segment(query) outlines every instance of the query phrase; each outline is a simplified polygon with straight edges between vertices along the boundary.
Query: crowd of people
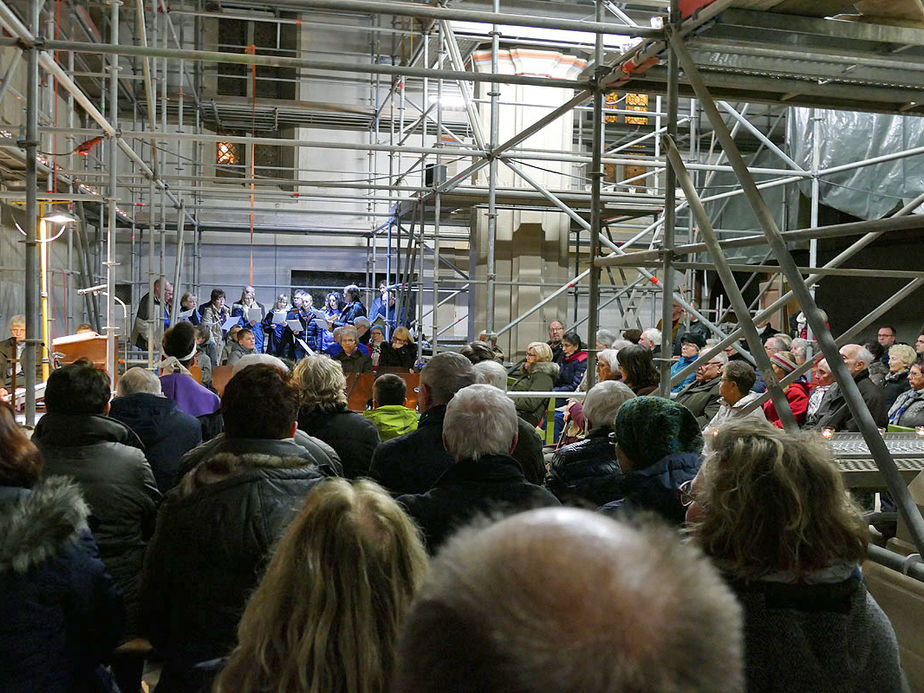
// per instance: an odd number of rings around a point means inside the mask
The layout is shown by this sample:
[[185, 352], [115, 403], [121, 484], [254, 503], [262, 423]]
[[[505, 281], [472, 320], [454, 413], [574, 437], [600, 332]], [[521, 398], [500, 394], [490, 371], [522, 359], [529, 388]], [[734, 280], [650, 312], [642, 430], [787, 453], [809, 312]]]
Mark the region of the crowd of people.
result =
[[[587, 386], [588, 345], [559, 321], [550, 322], [548, 342], [529, 342], [523, 364], [508, 368], [489, 338], [434, 355], [420, 369], [416, 412], [407, 406], [406, 374], [382, 371], [374, 381], [373, 408], [359, 413], [347, 407], [347, 379], [363, 336], [376, 332], [348, 286], [343, 307], [328, 305], [322, 322], [301, 299], [305, 353], [274, 353], [297, 325], [275, 323], [262, 309], [248, 290], [226, 319], [223, 293], [163, 332], [159, 374], [135, 367], [120, 375], [114, 399], [108, 375], [84, 361], [54, 370], [46, 383], [46, 412], [31, 435], [16, 425], [11, 407], [0, 406], [0, 691], [141, 691], [145, 657], [158, 666], [158, 693], [211, 691], [415, 692], [438, 691], [766, 691], [903, 690], [905, 683], [893, 627], [865, 587], [861, 569], [870, 535], [861, 509], [846, 490], [819, 429], [852, 430], [857, 425], [824, 359], [783, 389], [803, 432], [785, 431], [760, 382], [785, 379], [810, 353], [786, 333], [764, 334], [773, 373], [760, 376], [735, 346], [720, 352], [688, 373], [681, 372], [713, 341], [688, 325], [672, 326], [672, 394], [658, 397], [661, 334], [658, 329], [597, 332], [595, 385]], [[841, 355], [878, 423], [914, 427], [924, 413], [923, 334], [912, 357], [881, 327], [885, 363], [866, 345], [844, 345]], [[238, 356], [220, 397], [188, 370], [238, 310]], [[377, 332], [392, 331], [391, 352], [411, 346], [408, 330], [396, 321]], [[562, 437], [545, 449], [537, 425], [554, 426], [558, 418]], [[339, 328], [340, 351], [331, 355], [322, 332]], [[141, 657], [132, 646], [149, 642]]]

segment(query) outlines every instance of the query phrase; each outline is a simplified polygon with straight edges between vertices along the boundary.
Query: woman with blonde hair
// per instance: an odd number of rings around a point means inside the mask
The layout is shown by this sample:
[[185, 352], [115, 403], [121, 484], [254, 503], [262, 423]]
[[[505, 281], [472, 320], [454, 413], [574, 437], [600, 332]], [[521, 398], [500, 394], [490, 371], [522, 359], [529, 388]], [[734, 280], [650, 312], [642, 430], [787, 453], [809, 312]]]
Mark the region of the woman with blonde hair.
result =
[[918, 358], [914, 348], [905, 344], [894, 344], [888, 350], [888, 366], [889, 372], [885, 375], [883, 385], [883, 394], [885, 409], [890, 409], [900, 395], [910, 389], [909, 376], [910, 368]]
[[[559, 365], [553, 362], [553, 353], [551, 348], [546, 342], [532, 342], [527, 346], [525, 363], [523, 367], [523, 374], [509, 387], [510, 391], [552, 391], [559, 374]], [[518, 415], [532, 425], [537, 426], [540, 422], [548, 406], [549, 399], [535, 397], [531, 398], [515, 397], [513, 399]]]
[[218, 679], [215, 690], [220, 693], [230, 692], [381, 693], [386, 691], [394, 663], [396, 638], [412, 599], [427, 571], [427, 558], [416, 527], [390, 496], [375, 482], [331, 479], [313, 490], [278, 545], [261, 582], [249, 602], [238, 629], [239, 643]]
[[391, 368], [412, 371], [416, 363], [417, 347], [409, 330], [403, 326], [399, 326], [393, 331], [390, 344], [382, 344], [380, 348], [381, 353], [378, 365], [380, 369]]
[[847, 494], [828, 447], [815, 432], [791, 434], [750, 418], [721, 426], [695, 480], [681, 487], [681, 500], [687, 507], [687, 524], [696, 539], [725, 575], [745, 609], [747, 691], [752, 692], [801, 690], [826, 691], [904, 690], [896, 638], [890, 622], [866, 589], [859, 566], [866, 556], [869, 529], [858, 508]]
[[347, 408], [346, 380], [340, 364], [325, 355], [312, 354], [299, 361], [292, 375], [301, 392], [301, 404], [298, 416], [298, 428], [330, 445], [337, 453], [343, 465], [344, 477], [357, 478], [368, 475], [373, 452], [381, 440], [375, 423], [360, 414]]

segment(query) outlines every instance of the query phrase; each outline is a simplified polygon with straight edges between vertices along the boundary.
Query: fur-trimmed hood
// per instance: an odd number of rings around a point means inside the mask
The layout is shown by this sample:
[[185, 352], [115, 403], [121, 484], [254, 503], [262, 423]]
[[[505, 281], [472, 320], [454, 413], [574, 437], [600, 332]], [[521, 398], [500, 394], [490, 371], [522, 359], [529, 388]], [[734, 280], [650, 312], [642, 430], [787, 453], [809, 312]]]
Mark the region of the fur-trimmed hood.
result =
[[241, 454], [219, 453], [198, 464], [194, 469], [184, 476], [178, 487], [178, 497], [187, 497], [199, 489], [257, 469], [273, 469], [318, 468], [311, 459], [295, 456], [282, 456], [253, 453]]
[[0, 489], [0, 575], [10, 572], [23, 574], [54, 556], [69, 542], [75, 541], [80, 531], [86, 529], [89, 510], [77, 485], [66, 477], [53, 476], [42, 481], [31, 490], [6, 487]]
[[527, 372], [531, 375], [544, 374], [550, 376], [554, 381], [558, 377], [560, 368], [558, 364], [552, 361], [548, 361], [544, 362], [536, 362], [532, 364]]

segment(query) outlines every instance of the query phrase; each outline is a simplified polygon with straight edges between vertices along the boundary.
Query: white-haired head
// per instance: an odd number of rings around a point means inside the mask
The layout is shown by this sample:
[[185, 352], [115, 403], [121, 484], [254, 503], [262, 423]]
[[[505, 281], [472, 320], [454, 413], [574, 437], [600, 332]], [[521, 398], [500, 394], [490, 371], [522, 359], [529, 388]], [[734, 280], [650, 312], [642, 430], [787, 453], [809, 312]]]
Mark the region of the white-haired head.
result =
[[259, 364], [264, 364], [274, 366], [284, 373], [288, 374], [289, 370], [285, 363], [280, 359], [270, 354], [257, 353], [242, 356], [233, 366], [232, 371], [232, 377], [248, 366]]
[[495, 361], [481, 361], [473, 366], [478, 378], [478, 383], [494, 386], [502, 391], [506, 391], [508, 382], [506, 369], [502, 365]]
[[597, 353], [597, 360], [604, 362], [608, 365], [611, 373], [619, 373], [619, 365], [617, 359], [618, 353], [618, 349], [606, 349]]
[[655, 328], [650, 328], [643, 331], [640, 338], [639, 343], [651, 349], [659, 347], [662, 340], [662, 335], [660, 331]]
[[135, 366], [129, 369], [120, 377], [117, 389], [117, 396], [122, 397], [138, 393], [144, 393], [156, 395], [162, 395], [161, 381], [156, 374], [143, 368]]
[[518, 429], [516, 409], [511, 399], [497, 388], [490, 385], [475, 384], [463, 388], [457, 392], [447, 405], [443, 426], [443, 442], [448, 452], [457, 460], [477, 460], [486, 455], [509, 454], [516, 442]]
[[610, 348], [617, 337], [613, 332], [607, 329], [599, 329], [596, 334], [596, 343], [604, 349], [606, 348]]
[[588, 392], [583, 403], [583, 412], [589, 428], [595, 428], [605, 425], [611, 424], [622, 404], [635, 396], [631, 389], [621, 381], [607, 380], [594, 385]]

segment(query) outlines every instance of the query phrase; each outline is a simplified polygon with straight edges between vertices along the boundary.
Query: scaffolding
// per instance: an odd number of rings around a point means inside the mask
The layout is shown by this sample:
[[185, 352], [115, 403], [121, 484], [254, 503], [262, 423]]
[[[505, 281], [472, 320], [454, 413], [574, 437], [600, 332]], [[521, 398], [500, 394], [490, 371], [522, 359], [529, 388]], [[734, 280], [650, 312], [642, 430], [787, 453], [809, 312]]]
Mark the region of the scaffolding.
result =
[[[176, 3], [112, 0], [60, 23], [37, 2], [0, 2], [0, 22], [26, 61], [23, 136], [3, 132], [3, 151], [21, 151], [24, 191], [4, 192], [2, 198], [25, 202], [25, 297], [28, 344], [40, 344], [38, 204], [70, 201], [81, 220], [68, 235], [68, 276], [80, 285], [87, 316], [104, 316], [109, 371], [118, 371], [117, 241], [130, 230], [128, 281], [134, 306], [146, 290], [152, 317], [155, 279], [199, 290], [201, 261], [207, 233], [250, 234], [252, 278], [254, 239], [267, 233], [349, 240], [366, 248], [366, 290], [373, 293], [380, 280], [397, 293], [397, 315], [415, 305], [418, 331], [428, 328], [434, 350], [463, 321], [467, 339], [473, 337], [474, 316], [440, 322], [440, 308], [482, 283], [486, 290], [484, 331], [502, 335], [562, 296], [586, 297], [586, 315], [570, 322], [596, 334], [601, 310], [614, 304], [626, 328], [637, 325], [644, 297], [661, 294], [661, 323], [670, 325], [675, 301], [720, 340], [672, 379], [668, 361], [662, 361], [662, 394], [742, 335], [787, 429], [796, 426], [782, 389], [809, 367], [776, 381], [755, 327], [795, 297], [807, 318], [811, 333], [832, 369], [890, 492], [908, 521], [917, 549], [924, 549], [924, 523], [837, 349], [924, 284], [924, 272], [876, 270], [876, 275], [910, 280], [891, 298], [835, 339], [815, 305], [813, 287], [824, 275], [868, 276], [843, 264], [884, 234], [922, 228], [921, 194], [887, 219], [819, 227], [819, 183], [846, 167], [808, 168], [794, 161], [755, 120], [749, 105], [765, 103], [918, 115], [923, 113], [924, 29], [751, 11], [730, 0], [717, 0], [684, 17], [676, 0], [613, 4], [597, 0], [592, 17], [578, 16], [582, 9], [556, 6], [562, 17], [502, 10], [495, 0], [488, 11], [374, 0], [255, 0], [233, 15], [206, 10], [200, 0]], [[576, 259], [572, 277], [547, 291], [540, 301], [496, 326], [496, 222], [503, 209], [553, 210], [569, 219], [568, 251]], [[289, 69], [297, 79], [369, 89], [364, 108], [257, 98], [258, 70]], [[282, 28], [310, 17], [317, 31], [368, 33], [368, 61], [330, 60], [307, 52], [288, 55], [279, 42]], [[575, 50], [588, 57], [577, 79], [502, 73], [498, 58], [505, 35], [534, 48]], [[560, 105], [539, 104], [546, 112], [504, 142], [499, 139], [500, 84], [572, 91]], [[278, 50], [260, 52], [254, 45], [207, 51], [205, 23], [222, 18], [274, 26]], [[763, 199], [762, 193], [804, 182], [811, 184], [811, 224], [806, 229], [786, 230]], [[687, 292], [697, 272], [717, 275], [741, 326], [729, 335], [719, 329], [722, 313], [698, 309]], [[744, 198], [759, 222], [759, 233], [720, 234], [704, 204]], [[448, 251], [468, 248], [474, 209], [486, 209], [487, 248], [484, 280], [456, 264]], [[563, 150], [529, 148], [525, 141], [561, 116], [578, 113], [578, 146]], [[251, 90], [247, 99], [208, 100], [205, 86], [216, 65], [240, 66]], [[736, 271], [787, 282], [791, 289], [760, 309], [746, 302]], [[302, 164], [300, 151], [365, 153], [367, 165], [336, 179], [327, 168]], [[234, 169], [233, 190], [205, 153], [218, 143], [248, 149], [247, 164]], [[351, 142], [276, 136], [281, 128], [339, 126], [364, 135]], [[579, 184], [552, 190], [530, 173], [545, 162], [571, 165]], [[643, 118], [648, 124], [607, 148], [607, 116]], [[816, 265], [818, 239], [864, 235], [821, 268]], [[609, 105], [605, 96], [617, 90], [657, 95], [654, 107]], [[292, 164], [256, 166], [256, 148], [293, 148]], [[27, 422], [35, 417], [33, 349], [25, 350]], [[766, 260], [759, 264], [734, 263], [728, 249], [764, 246]], [[922, 146], [853, 163], [856, 168], [924, 154]], [[716, 175], [731, 173], [739, 183], [734, 190], [703, 194]], [[810, 241], [810, 266], [797, 266], [787, 242]], [[60, 126], [41, 106], [57, 108], [59, 88], [66, 96], [68, 123]], [[489, 43], [490, 69], [470, 70], [471, 51]], [[700, 150], [699, 123], [708, 123], [721, 152]], [[461, 115], [447, 120], [443, 99], [449, 92], [459, 97]], [[566, 38], [517, 34], [521, 28], [574, 32]], [[740, 150], [738, 135], [752, 137], [757, 151], [750, 162]], [[605, 166], [644, 169], [606, 180]], [[759, 152], [772, 152], [780, 162], [776, 167], [756, 165]], [[511, 172], [522, 187], [499, 186], [499, 169]], [[96, 137], [104, 154], [74, 155]], [[0, 87], [1, 101], [13, 78], [14, 58]], [[39, 191], [39, 172], [55, 181], [46, 194]], [[303, 222], [342, 216], [342, 226]], [[662, 354], [671, 350], [671, 332], [663, 330]], [[490, 85], [486, 100], [475, 95], [478, 84]], [[183, 255], [193, 258], [191, 276], [185, 276]], [[145, 363], [154, 365], [153, 331]], [[176, 262], [165, 266], [169, 239]], [[591, 349], [587, 386], [595, 379]], [[439, 175], [449, 164], [459, 164], [453, 175]], [[685, 273], [684, 286], [674, 286], [677, 271]], [[251, 204], [234, 206], [242, 191]], [[488, 28], [479, 39], [471, 24]], [[272, 294], [287, 285], [274, 278]], [[642, 24], [645, 12], [658, 20]], [[78, 107], [85, 122], [73, 122]]]

